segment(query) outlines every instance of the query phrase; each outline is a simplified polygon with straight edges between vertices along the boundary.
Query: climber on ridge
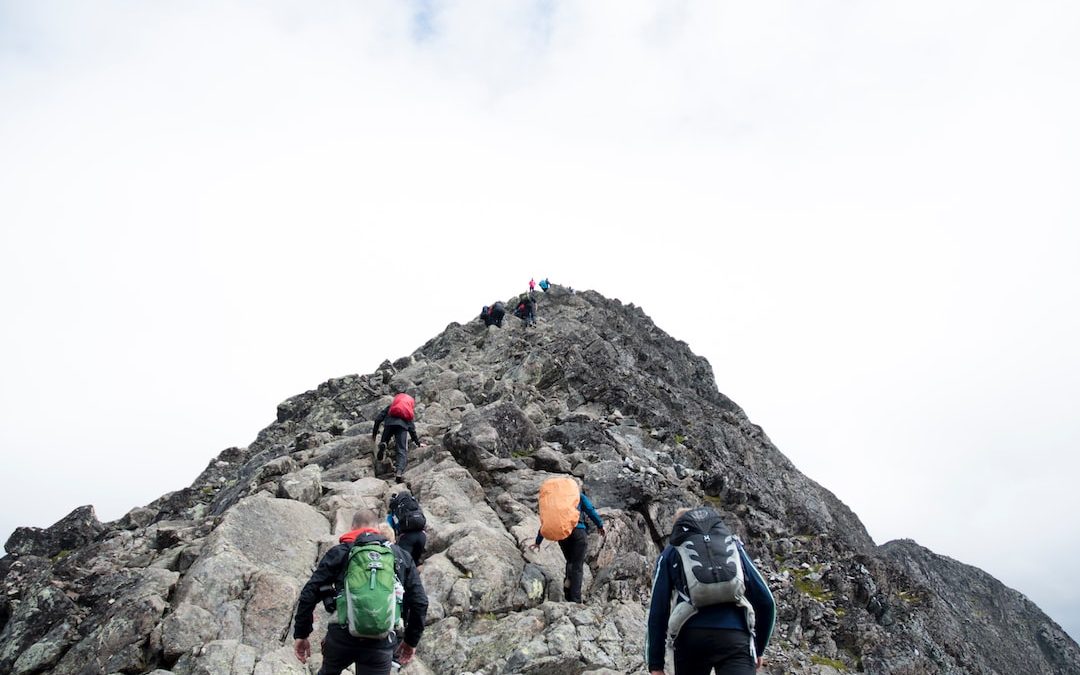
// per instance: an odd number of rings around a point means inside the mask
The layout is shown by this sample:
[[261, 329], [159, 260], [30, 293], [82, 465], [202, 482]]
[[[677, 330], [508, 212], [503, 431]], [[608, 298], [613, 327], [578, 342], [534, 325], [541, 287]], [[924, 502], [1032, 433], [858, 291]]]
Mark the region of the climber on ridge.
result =
[[388, 441], [393, 438], [396, 446], [395, 465], [395, 478], [398, 483], [403, 482], [403, 476], [407, 463], [408, 440], [410, 436], [417, 447], [423, 447], [417, 435], [414, 422], [415, 414], [415, 400], [406, 393], [398, 393], [390, 404], [376, 415], [372, 434], [373, 441], [377, 438], [380, 425], [383, 425], [383, 433], [378, 445], [377, 461], [382, 462], [385, 456]]
[[545, 293], [547, 293], [550, 287], [550, 283], [546, 277], [540, 281], [539, 284], [540, 289]]
[[426, 518], [418, 500], [405, 489], [390, 496], [388, 507], [387, 523], [392, 528], [399, 546], [410, 554], [418, 570], [423, 565], [423, 556], [426, 550], [427, 536], [425, 531], [426, 523]]
[[565, 557], [564, 596], [566, 601], [581, 603], [581, 599], [584, 563], [588, 545], [586, 515], [594, 522], [601, 536], [606, 538], [606, 531], [600, 516], [589, 499], [581, 490], [577, 480], [569, 477], [556, 477], [544, 481], [539, 490], [539, 511], [541, 524], [533, 544], [528, 547], [536, 552], [545, 538], [557, 541]]
[[[765, 582], [754, 566], [738, 538], [730, 532], [714, 508], [703, 506], [677, 511], [669, 542], [657, 560], [647, 621], [646, 664], [650, 675], [665, 675], [665, 647], [673, 644], [674, 674], [681, 675], [753, 675], [763, 662], [761, 656], [769, 643], [775, 619], [775, 602]], [[702, 559], [714, 561], [710, 566], [701, 564]]]
[[535, 280], [531, 278], [529, 282], [529, 288], [530, 294], [534, 292], [535, 290], [536, 284]]
[[[294, 621], [294, 652], [300, 663], [306, 663], [311, 654], [310, 635], [313, 628], [313, 612], [320, 599], [332, 592], [334, 609], [322, 647], [323, 663], [317, 675], [337, 675], [354, 663], [358, 674], [389, 675], [394, 657], [402, 666], [410, 662], [424, 630], [428, 600], [419, 575], [410, 556], [377, 531], [381, 520], [374, 511], [362, 510], [353, 515], [353, 530], [341, 536], [338, 544], [327, 552], [301, 591]], [[403, 637], [397, 655], [394, 648], [400, 631]]]
[[485, 326], [489, 326], [494, 325], [498, 327], [502, 327], [502, 322], [505, 315], [505, 309], [504, 305], [501, 301], [497, 301], [490, 306], [485, 306], [482, 310], [480, 317]]
[[536, 303], [534, 298], [529, 294], [522, 294], [518, 299], [518, 304], [513, 314], [522, 319], [526, 328], [535, 325], [536, 321], [535, 316], [535, 307]]

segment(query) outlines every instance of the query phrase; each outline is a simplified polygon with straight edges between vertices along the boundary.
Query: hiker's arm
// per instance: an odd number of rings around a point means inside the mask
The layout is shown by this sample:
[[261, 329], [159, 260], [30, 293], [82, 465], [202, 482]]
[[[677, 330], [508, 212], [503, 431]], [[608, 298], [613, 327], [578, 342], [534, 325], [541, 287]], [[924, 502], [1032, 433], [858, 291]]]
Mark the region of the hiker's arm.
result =
[[539, 529], [534, 541], [533, 548], [538, 549], [543, 541], [543, 537]]
[[604, 527], [602, 519], [589, 498], [583, 493], [581, 495], [581, 503], [587, 515], [601, 531], [604, 531]]
[[311, 634], [313, 627], [313, 613], [321, 598], [319, 588], [335, 582], [340, 575], [342, 564], [344, 560], [343, 554], [347, 554], [346, 547], [334, 546], [323, 558], [312, 575], [301, 591], [294, 620], [294, 639], [305, 639]]
[[372, 434], [373, 441], [377, 436], [379, 429], [381, 425], [385, 419], [388, 413], [389, 406], [378, 413], [374, 419], [374, 424]]
[[420, 446], [421, 444], [420, 440], [417, 435], [415, 425], [411, 420], [408, 424], [408, 431], [413, 441], [416, 446]]
[[652, 592], [647, 622], [647, 630], [645, 650], [646, 665], [649, 671], [663, 671], [665, 656], [667, 625], [669, 617], [671, 592], [670, 577], [666, 558], [662, 552], [657, 561], [653, 577]]
[[737, 544], [742, 561], [746, 583], [746, 597], [754, 608], [755, 624], [755, 646], [756, 652], [759, 656], [763, 655], [771, 637], [775, 621], [775, 601], [766, 583], [741, 545]]
[[403, 639], [406, 644], [414, 648], [419, 644], [424, 629], [429, 602], [418, 572], [411, 558], [405, 569], [404, 592], [403, 603], [409, 608], [408, 615], [408, 622], [405, 627]]

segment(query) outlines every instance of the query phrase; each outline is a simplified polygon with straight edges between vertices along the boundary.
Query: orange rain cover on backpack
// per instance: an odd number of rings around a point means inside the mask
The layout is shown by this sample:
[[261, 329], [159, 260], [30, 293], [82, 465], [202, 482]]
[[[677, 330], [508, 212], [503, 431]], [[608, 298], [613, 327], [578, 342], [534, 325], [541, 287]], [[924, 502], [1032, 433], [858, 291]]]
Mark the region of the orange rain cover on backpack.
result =
[[389, 408], [389, 415], [409, 422], [413, 421], [414, 417], [414, 399], [407, 394], [401, 393], [395, 396]]
[[568, 537], [579, 522], [580, 516], [579, 507], [580, 495], [577, 483], [569, 477], [555, 477], [543, 482], [539, 491], [539, 499], [540, 533], [545, 539], [559, 541]]

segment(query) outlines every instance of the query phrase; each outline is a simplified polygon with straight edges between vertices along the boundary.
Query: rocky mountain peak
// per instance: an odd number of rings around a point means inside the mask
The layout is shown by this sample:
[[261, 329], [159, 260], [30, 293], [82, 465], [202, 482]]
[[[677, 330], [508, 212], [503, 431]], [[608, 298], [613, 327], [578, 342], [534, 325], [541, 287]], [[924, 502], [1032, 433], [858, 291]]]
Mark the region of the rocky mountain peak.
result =
[[[428, 514], [429, 555], [422, 574], [431, 602], [427, 629], [409, 673], [604, 675], [641, 672], [650, 572], [679, 507], [705, 502], [718, 508], [745, 542], [776, 597], [779, 617], [765, 673], [1080, 673], [1080, 648], [1028, 600], [985, 574], [904, 540], [877, 547], [855, 515], [829, 492], [800, 473], [731, 399], [718, 391], [710, 364], [656, 327], [639, 307], [557, 286], [539, 297], [537, 326], [527, 328], [508, 314], [502, 328], [453, 323], [409, 356], [384, 361], [373, 373], [335, 378], [278, 405], [276, 420], [247, 447], [224, 449], [190, 485], [103, 525], [83, 506], [49, 529], [18, 528], [0, 561], [0, 673], [32, 674], [197, 673], [273, 674], [310, 672], [291, 655], [291, 622], [300, 588], [358, 508], [383, 508], [396, 487], [374, 459], [372, 420], [397, 391], [410, 392], [417, 400], [417, 430], [426, 446], [411, 451], [405, 480]], [[583, 604], [562, 602], [563, 560], [556, 545], [529, 552], [520, 544], [537, 532], [536, 495], [540, 481], [559, 473], [577, 476], [607, 522], [606, 542], [591, 536]], [[318, 611], [317, 630], [325, 631], [326, 615]]]

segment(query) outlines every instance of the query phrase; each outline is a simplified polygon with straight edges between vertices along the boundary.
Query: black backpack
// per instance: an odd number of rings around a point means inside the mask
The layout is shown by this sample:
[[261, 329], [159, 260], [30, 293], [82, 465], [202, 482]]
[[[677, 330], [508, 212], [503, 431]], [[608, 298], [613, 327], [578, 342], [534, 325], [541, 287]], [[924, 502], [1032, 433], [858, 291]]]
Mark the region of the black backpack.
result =
[[392, 496], [389, 506], [391, 513], [397, 521], [399, 532], [410, 532], [423, 530], [426, 525], [426, 519], [418, 501], [415, 497], [407, 493], [400, 493]]

